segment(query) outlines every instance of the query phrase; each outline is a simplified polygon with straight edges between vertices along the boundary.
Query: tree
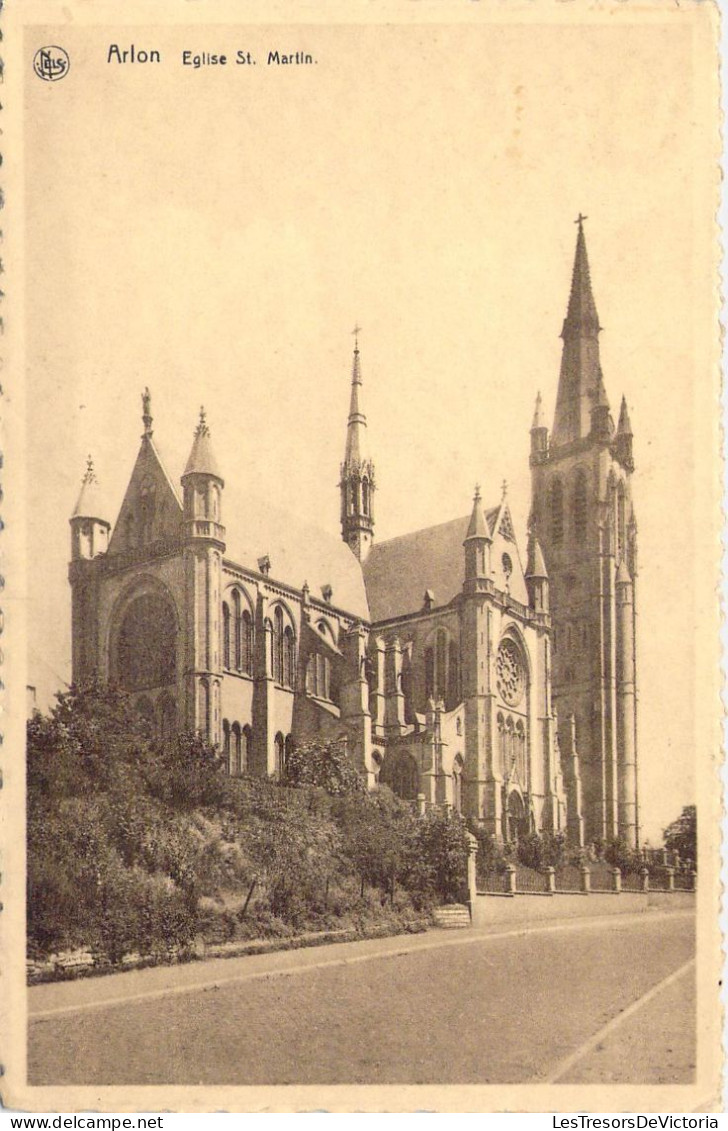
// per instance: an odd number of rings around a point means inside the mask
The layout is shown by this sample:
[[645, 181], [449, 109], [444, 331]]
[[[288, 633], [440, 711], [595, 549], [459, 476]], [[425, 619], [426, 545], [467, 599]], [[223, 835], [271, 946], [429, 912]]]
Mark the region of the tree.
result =
[[695, 805], [688, 805], [683, 808], [680, 816], [667, 827], [663, 833], [664, 843], [667, 848], [678, 852], [682, 860], [691, 860], [695, 866], [697, 858], [697, 811]]
[[287, 784], [298, 786], [309, 785], [321, 787], [328, 793], [337, 796], [352, 794], [365, 794], [366, 784], [362, 776], [353, 765], [348, 755], [345, 740], [341, 739], [326, 744], [310, 743], [297, 746], [290, 752], [286, 761], [284, 779]]

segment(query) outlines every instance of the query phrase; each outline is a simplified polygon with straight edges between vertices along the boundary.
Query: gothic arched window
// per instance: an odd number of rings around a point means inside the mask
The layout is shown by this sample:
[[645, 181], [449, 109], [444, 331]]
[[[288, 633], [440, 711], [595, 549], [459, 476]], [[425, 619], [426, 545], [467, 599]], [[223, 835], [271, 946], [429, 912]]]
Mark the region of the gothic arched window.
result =
[[587, 510], [588, 506], [587, 493], [587, 482], [585, 472], [580, 470], [577, 473], [574, 485], [573, 502], [573, 520], [574, 536], [576, 540], [581, 542], [585, 539], [587, 531]]
[[223, 602], [222, 609], [222, 627], [223, 649], [223, 666], [226, 670], [231, 668], [231, 619], [230, 608], [227, 602]]
[[283, 613], [281, 607], [277, 606], [274, 613], [273, 630], [273, 675], [276, 682], [281, 683], [283, 676], [283, 651], [284, 647], [283, 632]]
[[238, 671], [241, 667], [242, 650], [241, 598], [240, 594], [237, 590], [233, 590], [232, 597], [232, 626], [234, 645], [232, 649], [233, 655], [233, 665]]
[[551, 483], [549, 494], [549, 506], [551, 533], [551, 539], [554, 545], [562, 544], [564, 529], [563, 498], [563, 487], [560, 479], [556, 478]]
[[246, 609], [244, 609], [241, 616], [241, 646], [240, 669], [246, 674], [253, 675], [253, 657], [254, 653], [253, 640], [253, 622], [250, 612]]
[[293, 632], [290, 626], [286, 626], [283, 633], [282, 676], [282, 682], [284, 686], [291, 688], [294, 686], [295, 662], [295, 644]]
[[125, 609], [117, 635], [114, 660], [115, 676], [123, 690], [130, 691], [173, 684], [176, 677], [176, 617], [171, 603], [165, 596], [156, 593], [139, 595]]
[[249, 769], [252, 750], [252, 731], [250, 726], [247, 725], [242, 728], [241, 737], [241, 746], [240, 769], [241, 774], [247, 773]]

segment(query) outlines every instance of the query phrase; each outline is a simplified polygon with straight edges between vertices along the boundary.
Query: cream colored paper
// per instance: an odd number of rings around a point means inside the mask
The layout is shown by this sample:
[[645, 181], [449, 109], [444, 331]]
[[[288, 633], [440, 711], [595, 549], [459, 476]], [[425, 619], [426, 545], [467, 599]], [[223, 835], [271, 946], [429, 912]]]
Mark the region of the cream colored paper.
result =
[[[5, 10], [3, 109], [5, 424], [3, 846], [3, 1102], [22, 1109], [334, 1110], [717, 1110], [720, 1052], [718, 885], [720, 720], [717, 586], [720, 526], [718, 263], [719, 154], [717, 11], [711, 4], [462, 3], [296, 4], [16, 2]], [[67, 519], [90, 450], [116, 514], [133, 463], [140, 429], [139, 393], [150, 385], [159, 443], [174, 473], [184, 465], [199, 404], [205, 403], [219, 456], [256, 494], [336, 533], [353, 327], [360, 320], [366, 409], [378, 473], [377, 538], [382, 539], [466, 513], [476, 480], [495, 499], [504, 478], [522, 546], [529, 503], [528, 433], [537, 389], [553, 413], [578, 213], [584, 212], [594, 290], [602, 323], [602, 362], [614, 412], [625, 391], [635, 431], [635, 492], [640, 532], [640, 777], [644, 834], [654, 843], [682, 806], [696, 800], [700, 819], [700, 883], [697, 897], [698, 1055], [693, 1085], [577, 1087], [567, 1085], [377, 1086], [76, 1088], [26, 1085], [23, 905], [23, 732], [29, 683], [42, 710], [71, 673]], [[46, 44], [63, 47], [71, 66], [65, 78], [50, 83], [33, 72], [33, 58]], [[185, 54], [227, 54], [228, 65], [185, 65]], [[275, 52], [313, 62], [268, 63]]]

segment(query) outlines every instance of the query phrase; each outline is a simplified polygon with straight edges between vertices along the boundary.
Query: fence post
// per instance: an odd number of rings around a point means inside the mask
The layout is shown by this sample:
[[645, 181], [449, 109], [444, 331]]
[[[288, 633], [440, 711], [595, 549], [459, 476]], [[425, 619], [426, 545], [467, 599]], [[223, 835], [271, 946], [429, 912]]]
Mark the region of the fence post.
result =
[[417, 810], [419, 816], [424, 816], [426, 809], [426, 798], [424, 793], [418, 793], [417, 798]]
[[476, 869], [476, 859], [478, 846], [478, 842], [475, 836], [466, 830], [467, 849], [468, 853], [467, 862], [467, 881], [471, 920], [473, 918], [474, 906], [477, 892]]
[[649, 870], [646, 866], [640, 869], [640, 874], [642, 885], [642, 892], [649, 892], [650, 888], [649, 875]]
[[586, 863], [582, 863], [580, 866], [581, 892], [589, 894], [590, 890], [590, 868]]
[[667, 892], [675, 892], [675, 871], [674, 867], [669, 866], [665, 868], [667, 880]]
[[621, 880], [622, 880], [621, 872], [620, 868], [615, 866], [611, 871], [612, 877], [612, 890], [616, 893], [620, 893], [622, 888]]
[[514, 894], [516, 890], [516, 867], [511, 862], [506, 865], [506, 892], [509, 894]]
[[550, 894], [554, 894], [555, 890], [555, 866], [547, 866], [544, 870], [546, 878], [546, 891]]
[[690, 885], [689, 890], [693, 891], [697, 891], [697, 872], [695, 869], [691, 869], [689, 873], [688, 872]]

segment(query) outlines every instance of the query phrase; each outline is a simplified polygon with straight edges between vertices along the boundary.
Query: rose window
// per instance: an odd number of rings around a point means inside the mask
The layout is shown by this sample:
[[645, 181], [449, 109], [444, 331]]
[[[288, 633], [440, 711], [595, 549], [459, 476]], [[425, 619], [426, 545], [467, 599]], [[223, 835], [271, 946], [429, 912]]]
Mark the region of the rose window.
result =
[[519, 704], [523, 696], [525, 687], [525, 670], [518, 650], [515, 644], [509, 640], [503, 640], [499, 647], [496, 660], [496, 669], [497, 689], [502, 700], [511, 707]]

